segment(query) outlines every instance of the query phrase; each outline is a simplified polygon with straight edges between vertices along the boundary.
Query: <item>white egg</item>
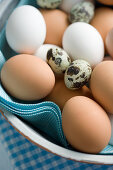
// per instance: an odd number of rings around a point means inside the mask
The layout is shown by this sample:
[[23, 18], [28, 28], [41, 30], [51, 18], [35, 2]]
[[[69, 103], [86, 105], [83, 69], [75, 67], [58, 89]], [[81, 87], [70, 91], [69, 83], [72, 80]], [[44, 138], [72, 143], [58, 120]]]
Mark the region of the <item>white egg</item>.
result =
[[113, 145], [113, 115], [112, 114], [108, 114], [109, 118], [110, 118], [111, 126], [111, 138], [109, 142], [110, 145]]
[[[85, 1], [86, 0], [62, 0], [62, 2], [60, 6], [60, 10], [61, 9], [66, 12], [69, 13], [74, 4], [76, 4], [76, 3]], [[94, 0], [87, 0], [87, 1], [94, 2]]]
[[47, 61], [47, 52], [51, 49], [55, 47], [56, 47], [60, 48], [58, 46], [50, 44], [44, 44], [42, 45], [38, 48], [34, 54], [36, 56], [44, 60], [45, 61]]
[[6, 28], [6, 38], [10, 47], [15, 51], [19, 53], [22, 53], [33, 54], [39, 46], [43, 44], [45, 40], [46, 34], [46, 26], [45, 21], [42, 15], [38, 9], [32, 6], [28, 5], [24, 5], [15, 9], [9, 18], [8, 21]]
[[63, 47], [64, 49], [69, 55], [72, 59], [73, 60], [77, 59], [81, 59], [85, 60], [93, 67], [94, 67], [103, 60], [104, 56], [104, 44], [101, 36], [97, 30], [92, 26], [86, 23], [82, 22], [77, 22], [73, 24], [72, 24], [68, 27], [64, 33], [63, 40]]

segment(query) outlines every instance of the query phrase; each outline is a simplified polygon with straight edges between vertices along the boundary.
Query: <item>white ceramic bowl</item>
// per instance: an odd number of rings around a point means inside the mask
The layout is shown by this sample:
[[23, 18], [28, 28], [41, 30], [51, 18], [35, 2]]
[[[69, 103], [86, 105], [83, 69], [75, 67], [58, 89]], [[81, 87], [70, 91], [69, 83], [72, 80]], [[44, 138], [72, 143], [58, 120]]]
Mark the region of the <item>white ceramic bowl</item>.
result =
[[87, 154], [74, 151], [64, 148], [53, 143], [49, 141], [44, 137], [36, 131], [31, 127], [21, 120], [11, 113], [5, 110], [3, 111], [5, 112], [1, 112], [2, 114], [11, 125], [21, 134], [26, 138], [31, 141], [31, 142], [44, 149], [56, 155], [72, 160], [82, 162], [95, 164], [112, 165], [113, 163], [113, 155], [101, 155]]

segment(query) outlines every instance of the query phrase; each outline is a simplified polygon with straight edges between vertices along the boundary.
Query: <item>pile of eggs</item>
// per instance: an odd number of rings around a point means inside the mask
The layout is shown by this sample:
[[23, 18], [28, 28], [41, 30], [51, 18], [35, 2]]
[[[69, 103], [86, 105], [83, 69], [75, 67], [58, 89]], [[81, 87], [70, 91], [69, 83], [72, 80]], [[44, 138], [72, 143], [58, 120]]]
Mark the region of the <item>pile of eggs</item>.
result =
[[113, 0], [97, 0], [105, 6], [96, 8], [94, 0], [37, 0], [37, 4], [41, 7], [39, 9], [29, 5], [22, 6], [15, 9], [9, 18], [6, 27], [6, 38], [11, 49], [18, 53], [18, 55], [11, 57], [4, 65], [1, 71], [1, 81], [4, 88], [10, 95], [17, 99], [24, 101], [36, 101], [42, 99], [45, 101], [51, 101], [56, 103], [60, 108], [62, 112], [62, 128], [67, 140], [72, 147], [79, 151], [90, 153], [98, 153], [104, 149], [109, 143], [113, 145], [113, 133], [112, 129], [113, 123], [113, 76], [113, 47], [113, 9], [109, 6], [113, 4]]

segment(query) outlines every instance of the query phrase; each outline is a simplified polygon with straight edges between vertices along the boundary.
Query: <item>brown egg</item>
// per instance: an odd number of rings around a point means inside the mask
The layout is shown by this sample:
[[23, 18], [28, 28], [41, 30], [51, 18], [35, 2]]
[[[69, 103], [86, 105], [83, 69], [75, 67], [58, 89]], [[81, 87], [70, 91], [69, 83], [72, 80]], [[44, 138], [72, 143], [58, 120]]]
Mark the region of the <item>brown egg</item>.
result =
[[61, 110], [62, 110], [66, 102], [71, 98], [75, 96], [86, 96], [90, 98], [92, 98], [92, 95], [89, 89], [85, 86], [84, 86], [80, 89], [73, 91], [74, 90], [70, 90], [65, 86], [64, 81], [63, 79], [58, 79], [58, 77], [55, 83], [55, 85], [52, 91], [45, 99], [45, 100], [54, 102], [55, 103], [59, 106]]
[[94, 154], [98, 153], [104, 149], [108, 143], [110, 139], [111, 135], [111, 126], [110, 121], [107, 114], [106, 113], [96, 102], [86, 97], [82, 96], [76, 96], [78, 97], [74, 97], [67, 101], [64, 107], [62, 115], [62, 124], [64, 135], [66, 136], [67, 140], [72, 146], [74, 148], [77, 150], [88, 153], [94, 153]]
[[55, 83], [55, 79], [54, 74], [51, 69], [47, 64], [46, 62], [45, 62], [41, 59], [35, 56], [23, 54], [24, 55], [17, 55], [9, 59], [4, 65], [1, 71], [1, 79], [3, 87], [7, 90], [9, 94], [18, 99], [23, 100], [29, 101], [33, 100], [37, 100], [43, 98], [49, 94], [53, 88]]
[[107, 35], [106, 38], [105, 45], [107, 50], [109, 54], [109, 56], [110, 54], [113, 59], [113, 29], [111, 29]]
[[102, 62], [95, 67], [92, 73], [90, 83], [90, 87], [93, 95], [97, 102], [102, 105], [104, 109], [108, 112], [113, 114], [113, 61], [104, 61]]
[[104, 41], [105, 44], [105, 39], [107, 35], [107, 34], [113, 27], [113, 10], [111, 8], [103, 7], [99, 7], [101, 8], [97, 8], [95, 11], [95, 15], [91, 22], [92, 27], [93, 26], [98, 30], [102, 37]]
[[105, 56], [103, 60], [104, 61], [113, 61], [113, 58], [110, 56]]
[[97, 1], [106, 5], [113, 5], [113, 0], [99, 0]]
[[68, 16], [66, 13], [58, 9], [50, 10], [45, 9], [41, 9], [41, 12], [44, 18], [46, 23], [47, 31], [46, 37], [45, 44], [52, 44], [57, 45], [61, 47], [62, 47], [62, 39], [64, 32], [68, 26], [69, 25]]

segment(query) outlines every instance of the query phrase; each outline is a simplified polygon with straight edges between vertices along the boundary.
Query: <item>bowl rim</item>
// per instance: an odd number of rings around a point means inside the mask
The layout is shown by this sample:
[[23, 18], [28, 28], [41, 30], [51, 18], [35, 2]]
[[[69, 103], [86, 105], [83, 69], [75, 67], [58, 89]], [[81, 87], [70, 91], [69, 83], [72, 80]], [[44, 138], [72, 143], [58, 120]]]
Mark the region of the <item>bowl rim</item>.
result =
[[42, 136], [28, 125], [17, 117], [8, 111], [7, 111], [4, 109], [3, 108], [1, 112], [1, 109], [0, 112], [10, 124], [12, 126], [22, 135], [31, 142], [41, 148], [49, 152], [61, 157], [66, 158], [66, 159], [75, 161], [85, 163], [91, 164], [106, 165], [113, 165], [113, 155], [98, 155], [82, 153], [75, 151], [70, 150], [63, 147], [57, 145], [49, 141]]

